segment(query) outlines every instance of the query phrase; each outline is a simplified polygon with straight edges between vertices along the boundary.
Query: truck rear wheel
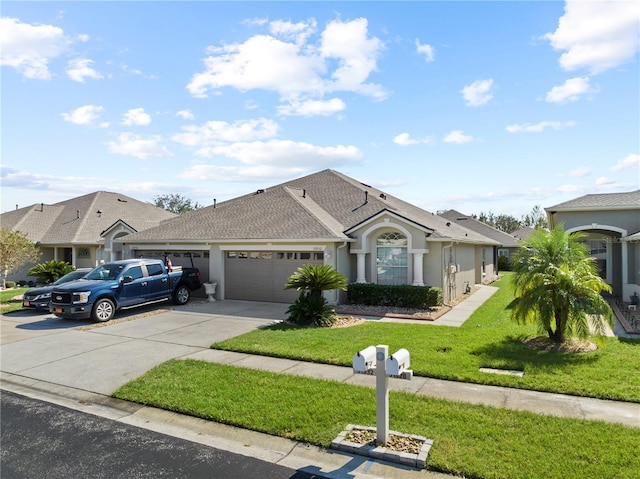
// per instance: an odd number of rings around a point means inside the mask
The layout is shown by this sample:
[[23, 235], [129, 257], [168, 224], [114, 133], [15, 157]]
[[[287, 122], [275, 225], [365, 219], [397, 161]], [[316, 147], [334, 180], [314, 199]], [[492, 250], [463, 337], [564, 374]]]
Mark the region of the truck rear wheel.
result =
[[94, 306], [92, 312], [91, 316], [94, 321], [99, 322], [104, 322], [108, 321], [114, 317], [115, 311], [115, 305], [110, 299], [104, 298], [97, 301]]
[[188, 287], [184, 285], [179, 285], [175, 291], [173, 299], [176, 304], [180, 305], [184, 305], [189, 301], [190, 297], [190, 291]]

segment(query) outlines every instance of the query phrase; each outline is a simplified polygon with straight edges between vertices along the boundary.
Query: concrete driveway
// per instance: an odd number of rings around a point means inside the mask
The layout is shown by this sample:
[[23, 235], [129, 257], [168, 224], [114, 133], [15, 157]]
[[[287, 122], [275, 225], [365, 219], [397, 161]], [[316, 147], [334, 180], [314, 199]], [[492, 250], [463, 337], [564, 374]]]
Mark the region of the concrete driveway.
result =
[[52, 315], [23, 311], [0, 316], [0, 369], [6, 379], [10, 375], [24, 383], [41, 381], [106, 395], [110, 395], [119, 387], [143, 374], [155, 366], [170, 359], [190, 356], [208, 348], [212, 343], [242, 334], [286, 317], [287, 304], [227, 300], [211, 303], [199, 300], [180, 307], [165, 303], [124, 311], [118, 314], [112, 323], [97, 324], [89, 321], [63, 320]]

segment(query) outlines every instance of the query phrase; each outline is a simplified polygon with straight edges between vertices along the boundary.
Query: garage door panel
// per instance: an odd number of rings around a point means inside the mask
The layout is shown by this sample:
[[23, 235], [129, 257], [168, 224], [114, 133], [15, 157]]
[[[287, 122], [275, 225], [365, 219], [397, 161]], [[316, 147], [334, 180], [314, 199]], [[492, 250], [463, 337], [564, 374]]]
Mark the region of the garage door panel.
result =
[[316, 264], [324, 264], [322, 259], [311, 260], [287, 259], [279, 258], [277, 252], [263, 252], [258, 255], [248, 251], [247, 257], [239, 257], [239, 255], [227, 256], [225, 260], [225, 298], [232, 299], [292, 303], [297, 299], [300, 293], [295, 290], [284, 290], [285, 285], [289, 277], [302, 265], [311, 263]]

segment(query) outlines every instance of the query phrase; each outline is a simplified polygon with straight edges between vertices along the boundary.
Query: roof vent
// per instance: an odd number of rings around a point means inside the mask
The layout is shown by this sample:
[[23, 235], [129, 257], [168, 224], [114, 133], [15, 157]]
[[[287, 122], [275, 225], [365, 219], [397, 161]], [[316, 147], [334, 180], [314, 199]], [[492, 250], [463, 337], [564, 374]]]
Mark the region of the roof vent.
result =
[[386, 196], [384, 193], [381, 193], [379, 196], [381, 199], [386, 200], [387, 197]]
[[128, 201], [120, 198], [118, 198], [117, 201], [120, 202], [125, 202], [125, 203]]
[[261, 194], [265, 192], [265, 189], [258, 189], [255, 194]]
[[446, 225], [448, 227], [452, 224], [449, 222], [447, 222]]

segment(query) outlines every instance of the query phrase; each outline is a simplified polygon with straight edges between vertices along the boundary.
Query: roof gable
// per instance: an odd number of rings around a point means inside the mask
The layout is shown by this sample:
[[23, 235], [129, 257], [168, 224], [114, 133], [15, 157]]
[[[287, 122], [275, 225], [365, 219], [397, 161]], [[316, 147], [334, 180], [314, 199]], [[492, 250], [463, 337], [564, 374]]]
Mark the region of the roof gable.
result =
[[158, 225], [164, 221], [173, 218], [175, 214], [121, 194], [101, 191], [63, 201], [53, 205], [39, 204], [0, 215], [2, 226], [25, 233], [30, 240], [44, 245], [85, 244], [98, 244], [101, 240], [101, 234], [118, 220], [125, 221], [129, 226], [138, 231]]
[[432, 237], [467, 242], [498, 244], [491, 239], [454, 224], [449, 224], [442, 218], [333, 170], [325, 170], [198, 210], [173, 219], [161, 227], [152, 228], [129, 236], [127, 242], [151, 242], [163, 240], [207, 241], [256, 240], [349, 240], [345, 232], [384, 211], [389, 211], [420, 227], [433, 232]]
[[585, 210], [608, 209], [640, 209], [640, 189], [634, 191], [619, 193], [597, 194], [588, 194], [559, 204], [551, 207], [545, 208], [546, 211], [551, 212], [566, 210]]

